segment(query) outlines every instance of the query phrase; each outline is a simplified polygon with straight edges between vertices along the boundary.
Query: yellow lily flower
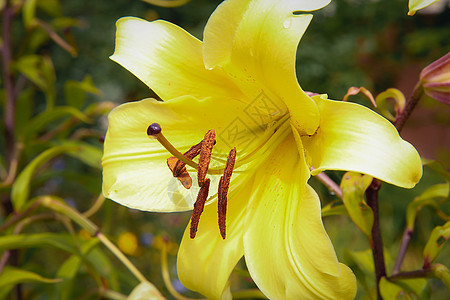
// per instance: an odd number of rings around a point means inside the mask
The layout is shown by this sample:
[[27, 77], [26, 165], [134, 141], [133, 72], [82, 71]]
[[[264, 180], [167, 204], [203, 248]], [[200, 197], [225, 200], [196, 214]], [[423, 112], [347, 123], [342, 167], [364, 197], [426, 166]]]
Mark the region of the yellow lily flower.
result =
[[[166, 165], [166, 161], [171, 155], [161, 143], [147, 137], [147, 129], [151, 123], [158, 122], [167, 140], [182, 153], [201, 141], [208, 130], [215, 129], [216, 139], [207, 175], [210, 181], [209, 196], [200, 218], [194, 239], [187, 227], [179, 249], [177, 266], [180, 280], [188, 288], [198, 292], [210, 299], [231, 299], [228, 279], [232, 270], [243, 255], [254, 282], [269, 299], [353, 299], [356, 292], [356, 280], [351, 270], [339, 262], [321, 220], [320, 201], [316, 193], [307, 183], [309, 177], [325, 170], [347, 170], [365, 173], [390, 183], [407, 188], [413, 187], [421, 177], [422, 169], [419, 155], [411, 145], [401, 139], [391, 123], [372, 111], [357, 104], [328, 100], [326, 95], [308, 96], [300, 87], [296, 78], [295, 65], [297, 45], [313, 16], [298, 12], [315, 10], [327, 5], [329, 1], [289, 0], [229, 0], [223, 2], [213, 13], [205, 27], [203, 43], [175, 25], [161, 20], [150, 22], [130, 17], [120, 19], [117, 23], [116, 50], [111, 58], [130, 71], [158, 94], [163, 101], [148, 99], [121, 105], [111, 112], [104, 146], [103, 169], [103, 191], [106, 197], [126, 206], [146, 211], [170, 212], [192, 210], [200, 187], [194, 179], [191, 189], [185, 188]], [[217, 200], [218, 187], [228, 152], [236, 147], [237, 155], [229, 188], [226, 221], [226, 239], [221, 236], [223, 225], [218, 227]], [[188, 174], [195, 179], [197, 171], [192, 164], [186, 166]]]

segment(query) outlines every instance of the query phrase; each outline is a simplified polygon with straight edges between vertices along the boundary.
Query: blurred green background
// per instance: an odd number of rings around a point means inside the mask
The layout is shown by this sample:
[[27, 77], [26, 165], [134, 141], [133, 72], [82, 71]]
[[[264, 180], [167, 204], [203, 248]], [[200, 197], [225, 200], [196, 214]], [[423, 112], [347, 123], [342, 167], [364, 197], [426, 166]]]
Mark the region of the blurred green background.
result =
[[[377, 1], [335, 0], [327, 8], [313, 13], [314, 18], [299, 46], [297, 72], [303, 90], [327, 94], [334, 99], [342, 99], [350, 86], [364, 86], [375, 95], [391, 87], [397, 87], [408, 97], [418, 80], [421, 69], [450, 50], [450, 9], [446, 0], [440, 10], [434, 13], [419, 13], [412, 17], [407, 16], [407, 0], [381, 0]], [[100, 102], [122, 103], [152, 96], [152, 92], [129, 72], [108, 58], [114, 51], [115, 21], [124, 16], [136, 16], [149, 20], [164, 19], [179, 25], [200, 39], [208, 17], [221, 1], [195, 0], [178, 8], [161, 8], [136, 0], [97, 0], [93, 1], [61, 0], [62, 15], [71, 18], [74, 26], [70, 31], [78, 51], [76, 58], [51, 41], [44, 43], [37, 51], [52, 58], [56, 76], [56, 104], [64, 104], [64, 86], [67, 80], [81, 81], [87, 75], [92, 76], [92, 82], [102, 93], [88, 94], [83, 106]], [[117, 243], [122, 251], [131, 257], [132, 261], [167, 297], [171, 297], [164, 285], [160, 270], [160, 252], [164, 239], [169, 239], [169, 269], [175, 285], [181, 292], [187, 292], [176, 280], [175, 260], [176, 249], [191, 213], [165, 214], [133, 211], [106, 199], [101, 209], [91, 218], [113, 242]], [[32, 185], [31, 196], [46, 194], [58, 195], [80, 211], [86, 211], [101, 192], [101, 169], [81, 164], [78, 159], [65, 156], [51, 161], [50, 168], [39, 173]], [[401, 135], [413, 144], [424, 158], [438, 159], [447, 169], [450, 165], [450, 108], [432, 99], [425, 99], [419, 105]], [[405, 211], [409, 202], [431, 184], [444, 182], [444, 178], [438, 173], [426, 168], [424, 178], [414, 190], [404, 190], [384, 184], [380, 196], [382, 234], [390, 262], [387, 271], [391, 270], [405, 225]], [[325, 217], [325, 223], [341, 261], [352, 264], [348, 251], [361, 251], [369, 247], [366, 238], [346, 216]], [[89, 262], [112, 289], [128, 294], [138, 282], [109, 254], [96, 249], [90, 253]], [[423, 247], [432, 229], [443, 222], [430, 209], [424, 209], [418, 216], [417, 228], [403, 266], [406, 271], [421, 268]], [[21, 265], [52, 279], [59, 267], [67, 258], [66, 254], [47, 248], [33, 248], [22, 251], [19, 260]], [[68, 299], [95, 299], [98, 294], [86, 292], [96, 287], [90, 268], [81, 268], [70, 287], [57, 283], [62, 288], [70, 288]], [[25, 299], [57, 299], [59, 294], [50, 285], [32, 283], [23, 285]], [[19, 14], [15, 19], [12, 39], [18, 55], [34, 49], [20, 49], [21, 42], [33, 38], [24, 28]], [[26, 232], [59, 232], [67, 230], [59, 221], [39, 222], [28, 228]], [[253, 287], [252, 283], [245, 271], [245, 265], [242, 261], [232, 279], [233, 288]], [[439, 280], [431, 280], [432, 299], [445, 299], [449, 291]], [[324, 205], [338, 199], [313, 178], [310, 182], [319, 193]], [[91, 125], [82, 125], [98, 132], [100, 136], [106, 132], [107, 121], [104, 115]], [[44, 93], [37, 92], [34, 96], [33, 107], [35, 113], [44, 110]], [[437, 261], [448, 264], [449, 248], [447, 244]], [[31, 158], [38, 153], [39, 146], [34, 145], [25, 151], [26, 157]], [[353, 96], [349, 100], [371, 106], [363, 96]], [[39, 9], [36, 14], [43, 20], [52, 20], [52, 16]], [[101, 140], [92, 137], [86, 140], [92, 145], [101, 149]], [[331, 171], [330, 176], [338, 182], [343, 173]], [[358, 299], [371, 299], [360, 287]], [[88, 234], [76, 228], [77, 234], [84, 239], [89, 239]]]

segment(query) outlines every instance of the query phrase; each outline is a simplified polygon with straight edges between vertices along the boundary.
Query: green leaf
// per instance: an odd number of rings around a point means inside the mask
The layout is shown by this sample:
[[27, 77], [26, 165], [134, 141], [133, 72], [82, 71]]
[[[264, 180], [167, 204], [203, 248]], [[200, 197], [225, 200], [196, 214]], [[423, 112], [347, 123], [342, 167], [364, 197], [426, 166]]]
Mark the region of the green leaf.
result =
[[371, 249], [369, 249], [362, 251], [351, 251], [346, 249], [344, 253], [346, 261], [353, 271], [359, 283], [367, 293], [376, 297], [376, 291], [375, 284], [373, 276], [374, 272], [373, 257]]
[[141, 282], [140, 284], [136, 286], [127, 298], [127, 300], [158, 300], [165, 299], [154, 285], [149, 282]]
[[376, 104], [378, 109], [383, 116], [392, 121], [395, 121], [396, 117], [392, 115], [392, 114], [388, 108], [388, 100], [394, 100], [394, 106], [393, 110], [395, 111], [397, 116], [403, 111], [406, 103], [405, 97], [401, 91], [394, 88], [390, 88], [385, 91], [379, 94], [375, 99]]
[[45, 111], [41, 113], [32, 119], [30, 121], [23, 135], [28, 138], [37, 133], [41, 130], [47, 125], [52, 122], [62, 118], [73, 117], [83, 122], [88, 123], [92, 122], [85, 114], [79, 110], [73, 107], [67, 106], [60, 106], [53, 109]]
[[36, 8], [37, 0], [28, 0], [24, 2], [22, 12], [23, 10], [23, 20], [25, 28], [30, 28], [34, 25], [34, 21], [36, 12]]
[[75, 107], [79, 109], [83, 107], [86, 93], [89, 93], [97, 95], [101, 95], [101, 91], [94, 86], [91, 76], [87, 75], [81, 82], [70, 80], [66, 81], [64, 88], [65, 95], [66, 101], [69, 106]]
[[346, 172], [343, 177], [340, 185], [343, 193], [343, 201], [349, 215], [352, 220], [369, 238], [371, 241], [371, 231], [373, 224], [373, 213], [371, 209], [364, 200], [364, 193], [369, 186], [372, 180], [372, 177], [353, 172]]
[[15, 122], [16, 128], [15, 130], [17, 135], [19, 135], [23, 132], [26, 127], [28, 127], [30, 118], [32, 117], [34, 104], [33, 100], [34, 94], [34, 89], [30, 88], [22, 90], [17, 99], [16, 105], [17, 105], [15, 113]]
[[45, 92], [49, 92], [55, 90], [53, 85], [56, 79], [54, 70], [53, 65], [50, 58], [38, 55], [26, 55], [19, 58], [13, 65], [14, 68], [20, 72], [31, 81], [38, 86], [41, 90]]
[[87, 241], [81, 247], [81, 255], [73, 255], [66, 260], [59, 269], [57, 273], [57, 276], [64, 279], [63, 282], [58, 283], [55, 288], [55, 292], [57, 295], [57, 299], [62, 300], [68, 299], [66, 300], [72, 299], [72, 289], [75, 282], [73, 280], [78, 272], [79, 268], [81, 264], [85, 258], [82, 256], [86, 255], [99, 244], [99, 240], [95, 238]]
[[321, 213], [322, 211], [322, 217], [332, 216], [339, 215], [347, 215], [347, 210], [346, 210], [344, 205], [340, 204], [335, 203], [337, 202], [332, 202], [322, 208]]
[[426, 279], [411, 279], [395, 281], [390, 281], [384, 277], [380, 280], [380, 292], [383, 299], [401, 300], [430, 299], [430, 289], [427, 283]]
[[435, 227], [431, 233], [430, 237], [424, 249], [423, 255], [424, 257], [424, 268], [430, 265], [436, 258], [439, 254], [443, 246], [450, 236], [450, 221], [447, 221], [443, 226], [439, 226]]
[[16, 284], [33, 282], [42, 283], [55, 283], [60, 281], [60, 279], [54, 279], [46, 278], [36, 273], [29, 271], [16, 268], [10, 266], [6, 266], [0, 274], [0, 286], [1, 294], [8, 293]]
[[103, 153], [102, 149], [81, 141], [66, 141], [61, 142], [61, 146], [70, 147], [77, 147], [77, 151], [69, 152], [68, 155], [76, 158], [88, 165], [94, 168], [102, 170], [101, 161]]
[[416, 216], [419, 211], [426, 206], [431, 206], [438, 210], [439, 207], [436, 201], [444, 198], [444, 199], [449, 197], [449, 183], [445, 183], [443, 184], [438, 184], [431, 186], [425, 190], [422, 194], [415, 198], [413, 202], [409, 203], [406, 214], [407, 224], [407, 229], [412, 230], [414, 229], [414, 225]]
[[54, 17], [60, 16], [62, 13], [60, 2], [59, 0], [47, 0], [43, 1], [38, 1], [37, 6], [48, 14]]
[[66, 153], [77, 150], [78, 148], [74, 146], [58, 146], [46, 150], [39, 155], [28, 164], [25, 168], [18, 176], [12, 187], [11, 196], [11, 200], [14, 207], [16, 211], [20, 212], [23, 208], [28, 198], [30, 189], [30, 185], [31, 179], [34, 174], [43, 164], [47, 162], [51, 159], [61, 154]]
[[39, 233], [37, 234], [25, 234], [2, 236], [0, 238], [0, 251], [11, 249], [30, 248], [37, 248], [45, 246], [50, 246], [71, 253], [78, 253], [76, 246], [75, 248], [73, 237], [67, 234], [45, 233]]

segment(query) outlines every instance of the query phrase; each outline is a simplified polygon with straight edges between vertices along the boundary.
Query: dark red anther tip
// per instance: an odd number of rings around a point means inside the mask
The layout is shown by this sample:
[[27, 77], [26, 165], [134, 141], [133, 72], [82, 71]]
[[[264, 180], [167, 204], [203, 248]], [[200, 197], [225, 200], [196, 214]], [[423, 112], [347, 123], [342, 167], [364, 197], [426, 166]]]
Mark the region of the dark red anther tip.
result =
[[161, 128], [159, 124], [158, 123], [154, 123], [150, 125], [149, 125], [147, 129], [147, 135], [151, 136], [156, 135], [160, 133], [161, 133]]

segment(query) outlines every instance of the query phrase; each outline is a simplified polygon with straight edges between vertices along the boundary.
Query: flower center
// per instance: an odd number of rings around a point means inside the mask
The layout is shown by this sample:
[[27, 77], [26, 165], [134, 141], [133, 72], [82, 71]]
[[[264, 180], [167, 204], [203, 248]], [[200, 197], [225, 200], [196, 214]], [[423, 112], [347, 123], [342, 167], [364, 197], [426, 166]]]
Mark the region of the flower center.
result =
[[[198, 185], [200, 188], [194, 207], [191, 219], [190, 234], [191, 239], [195, 238], [200, 218], [204, 208], [205, 203], [208, 198], [210, 183], [210, 179], [206, 177], [207, 173], [217, 174], [218, 171], [224, 172], [220, 179], [217, 196], [218, 198], [218, 222], [220, 233], [224, 240], [226, 237], [226, 222], [227, 200], [228, 189], [235, 163], [236, 157], [236, 148], [233, 148], [229, 153], [224, 170], [211, 170], [208, 171], [213, 148], [216, 142], [214, 130], [209, 130], [201, 142], [191, 147], [188, 151], [183, 154], [178, 151], [164, 136], [161, 128], [159, 124], [153, 123], [147, 129], [148, 136], [156, 139], [174, 156], [167, 159], [167, 164], [174, 177], [178, 178], [182, 185], [188, 190], [192, 185], [192, 180], [186, 169], [186, 164], [198, 170], [197, 171]], [[198, 164], [191, 160], [199, 155]]]
[[[210, 130], [205, 134], [204, 139], [184, 153], [179, 152], [165, 137], [159, 124], [155, 123], [151, 124], [147, 129], [147, 133], [150, 138], [155, 139], [174, 156], [167, 158], [167, 164], [172, 173], [186, 189], [190, 189], [192, 185], [192, 180], [186, 168], [186, 165], [191, 167], [197, 170], [198, 186], [200, 187], [194, 207], [191, 219], [190, 232], [190, 237], [195, 238], [200, 218], [209, 195], [210, 179], [206, 178], [207, 174], [214, 175], [222, 175], [219, 181], [218, 190], [217, 194], [210, 197], [209, 199], [214, 199], [217, 195], [218, 203], [218, 225], [220, 233], [224, 240], [226, 237], [226, 226], [227, 196], [232, 175], [234, 170], [244, 165], [264, 160], [267, 156], [271, 154], [273, 149], [290, 134], [290, 128], [289, 115], [285, 114], [278, 120], [271, 123], [258, 138], [258, 145], [253, 148], [253, 150], [240, 157], [238, 162], [236, 162], [237, 153], [236, 148], [231, 149], [228, 155], [224, 168], [209, 168], [213, 148], [216, 142], [214, 130]], [[192, 160], [199, 155], [198, 164]]]

